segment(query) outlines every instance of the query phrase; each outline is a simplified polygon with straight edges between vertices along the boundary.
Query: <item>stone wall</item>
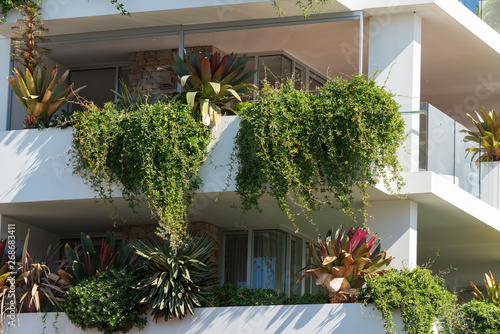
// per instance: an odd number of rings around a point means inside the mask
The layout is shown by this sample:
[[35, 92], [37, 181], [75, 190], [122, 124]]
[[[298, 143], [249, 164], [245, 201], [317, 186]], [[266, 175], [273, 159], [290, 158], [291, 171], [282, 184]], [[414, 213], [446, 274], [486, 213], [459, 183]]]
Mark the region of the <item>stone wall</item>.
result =
[[[160, 68], [170, 68], [175, 64], [173, 56], [174, 52], [178, 53], [178, 49], [168, 49], [164, 50], [156, 50], [136, 52], [129, 53], [130, 65], [130, 73], [128, 79], [128, 85], [130, 90], [137, 86], [141, 85], [143, 93], [148, 94], [155, 98], [161, 97], [163, 95], [169, 95], [176, 92], [176, 82], [167, 71], [157, 69]], [[212, 46], [201, 46], [195, 47], [185, 48], [193, 52], [201, 50], [213, 53], [222, 51]]]

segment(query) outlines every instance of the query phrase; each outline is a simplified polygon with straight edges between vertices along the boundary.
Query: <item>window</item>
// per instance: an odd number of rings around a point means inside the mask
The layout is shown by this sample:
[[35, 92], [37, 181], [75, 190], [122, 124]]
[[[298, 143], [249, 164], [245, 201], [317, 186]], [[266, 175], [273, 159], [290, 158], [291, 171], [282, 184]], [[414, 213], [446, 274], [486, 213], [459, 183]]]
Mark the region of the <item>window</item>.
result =
[[302, 274], [301, 269], [305, 267], [305, 243], [303, 239], [297, 236], [279, 229], [260, 229], [247, 231], [225, 231], [222, 238], [223, 250], [221, 256], [223, 283], [229, 283], [235, 286], [251, 286], [255, 288], [272, 289], [278, 291], [283, 291], [288, 294], [302, 294], [303, 284], [294, 284]]

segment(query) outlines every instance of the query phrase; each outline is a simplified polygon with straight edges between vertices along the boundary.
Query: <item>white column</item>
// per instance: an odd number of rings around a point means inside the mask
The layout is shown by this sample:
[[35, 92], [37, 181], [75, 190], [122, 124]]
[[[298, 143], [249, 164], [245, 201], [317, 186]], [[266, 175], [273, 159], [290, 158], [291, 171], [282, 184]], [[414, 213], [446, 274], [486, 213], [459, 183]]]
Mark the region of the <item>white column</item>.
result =
[[[379, 17], [375, 16], [370, 18], [368, 74], [374, 76], [377, 83], [396, 95], [395, 99], [401, 106], [401, 111], [420, 111], [421, 50], [421, 18], [413, 13]], [[404, 115], [406, 126], [406, 133], [409, 134], [405, 143], [405, 150], [410, 152], [410, 156], [406, 155], [401, 162], [405, 171], [418, 171], [419, 134], [419, 114]]]
[[8, 105], [10, 90], [8, 83], [7, 78], [10, 74], [10, 38], [0, 37], [0, 98], [0, 131], [4, 131], [7, 130], [8, 126], [7, 122], [8, 118]]
[[417, 203], [409, 200], [393, 200], [389, 201], [379, 201], [371, 202], [368, 211], [370, 218], [367, 224], [371, 231], [377, 233], [379, 238], [381, 238], [382, 249], [387, 250], [388, 255], [394, 257], [391, 263], [391, 266], [399, 269], [404, 267], [413, 268], [417, 263]]

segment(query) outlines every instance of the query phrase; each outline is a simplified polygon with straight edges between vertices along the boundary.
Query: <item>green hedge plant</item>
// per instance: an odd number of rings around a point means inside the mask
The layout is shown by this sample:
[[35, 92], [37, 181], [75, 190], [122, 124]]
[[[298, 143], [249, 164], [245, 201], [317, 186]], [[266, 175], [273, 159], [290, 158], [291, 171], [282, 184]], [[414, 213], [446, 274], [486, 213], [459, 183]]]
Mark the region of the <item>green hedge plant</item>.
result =
[[140, 316], [145, 313], [145, 308], [139, 304], [138, 296], [134, 288], [141, 276], [140, 272], [130, 267], [127, 269], [113, 269], [103, 272], [98, 276], [89, 277], [83, 280], [78, 284], [70, 289], [65, 301], [63, 305], [63, 309], [71, 322], [84, 330], [94, 328], [103, 333], [109, 334], [116, 333], [125, 333], [129, 331], [134, 327], [141, 329], [146, 325], [146, 319]]
[[[241, 207], [244, 213], [254, 208], [259, 209], [259, 199], [266, 193], [275, 198], [280, 209], [294, 222], [297, 215], [302, 213], [311, 220], [311, 213], [327, 205], [358, 219], [360, 214], [367, 219], [366, 209], [369, 189], [382, 180], [388, 189], [399, 190], [403, 183], [399, 173], [401, 169], [397, 157], [397, 151], [403, 141], [404, 123], [398, 111], [399, 107], [391, 95], [371, 79], [356, 75], [349, 80], [337, 78], [328, 81], [317, 95], [300, 90], [295, 90], [293, 81], [275, 87], [265, 84], [261, 93], [250, 107], [241, 112], [242, 118], [236, 140], [236, 150], [235, 159], [238, 163], [238, 172], [236, 176], [236, 189], [241, 199]], [[360, 210], [352, 208], [356, 191], [364, 205]]]

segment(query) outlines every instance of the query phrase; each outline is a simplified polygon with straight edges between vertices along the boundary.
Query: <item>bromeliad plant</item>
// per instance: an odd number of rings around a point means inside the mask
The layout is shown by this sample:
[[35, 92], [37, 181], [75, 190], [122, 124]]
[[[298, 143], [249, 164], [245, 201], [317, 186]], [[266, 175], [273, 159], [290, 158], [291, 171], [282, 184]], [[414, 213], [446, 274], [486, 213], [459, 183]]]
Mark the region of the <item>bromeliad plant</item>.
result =
[[366, 228], [351, 228], [346, 234], [343, 229], [341, 225], [333, 236], [331, 228], [326, 235], [318, 240], [320, 252], [316, 250], [314, 242], [309, 243], [314, 263], [306, 268], [305, 274], [299, 279], [297, 283], [306, 277], [311, 276], [315, 278], [316, 284], [324, 287], [329, 292], [329, 299], [331, 303], [337, 303], [354, 302], [357, 296], [356, 289], [360, 288], [365, 282], [365, 277], [369, 276], [380, 275], [386, 272], [393, 257], [388, 257], [385, 250], [381, 251], [380, 239], [376, 239], [377, 234], [371, 235]]
[[476, 162], [500, 161], [500, 113], [498, 113], [494, 110], [487, 112], [483, 109], [476, 113], [477, 119], [474, 119], [470, 114], [466, 114], [471, 118], [472, 123], [476, 126], [478, 131], [477, 133], [469, 130], [462, 130], [460, 131], [469, 135], [464, 138], [465, 142], [471, 141], [477, 144], [477, 146], [466, 149], [468, 154], [472, 152], [471, 163], [478, 154], [479, 156]]
[[209, 259], [208, 254], [213, 246], [213, 240], [205, 234], [201, 236], [190, 235], [188, 240], [175, 249], [168, 237], [160, 244], [148, 235], [149, 246], [140, 241], [134, 241], [133, 246], [145, 267], [143, 277], [138, 286], [141, 302], [147, 304], [148, 309], [152, 310], [152, 314], [156, 320], [161, 316], [167, 321], [172, 318], [182, 319], [189, 313], [194, 314], [194, 307], [202, 305], [206, 300], [206, 296], [210, 294], [212, 288], [219, 282], [215, 275], [216, 267]]
[[211, 54], [207, 51], [194, 53], [185, 49], [184, 58], [184, 62], [178, 54], [174, 53], [174, 59], [176, 64], [173, 68], [172, 76], [177, 80], [186, 91], [186, 99], [188, 104], [192, 109], [195, 117], [202, 120], [204, 124], [215, 126], [220, 123], [221, 110], [228, 110], [233, 111], [228, 103], [235, 100], [241, 101], [241, 96], [246, 95], [257, 89], [255, 85], [243, 82], [255, 74], [256, 70], [249, 71], [244, 73], [247, 60], [246, 56], [238, 57], [233, 53], [229, 55], [221, 56], [220, 53]]
[[[499, 288], [490, 270], [489, 274], [491, 275], [485, 274], [485, 278], [483, 279], [489, 299], [492, 303], [500, 307], [500, 303]], [[475, 286], [473, 282], [470, 282], [470, 284], [473, 289], [473, 294], [475, 298], [481, 301], [485, 301], [485, 298], [481, 291]]]
[[132, 252], [129, 243], [126, 246], [123, 239], [117, 246], [115, 239], [114, 233], [108, 232], [107, 237], [102, 239], [99, 256], [94, 248], [92, 240], [89, 235], [81, 234], [81, 242], [76, 251], [66, 243], [65, 252], [67, 258], [70, 262], [74, 276], [63, 270], [58, 270], [61, 277], [71, 285], [75, 285], [80, 281], [88, 277], [97, 276], [104, 271], [114, 268], [123, 269], [132, 263]]

